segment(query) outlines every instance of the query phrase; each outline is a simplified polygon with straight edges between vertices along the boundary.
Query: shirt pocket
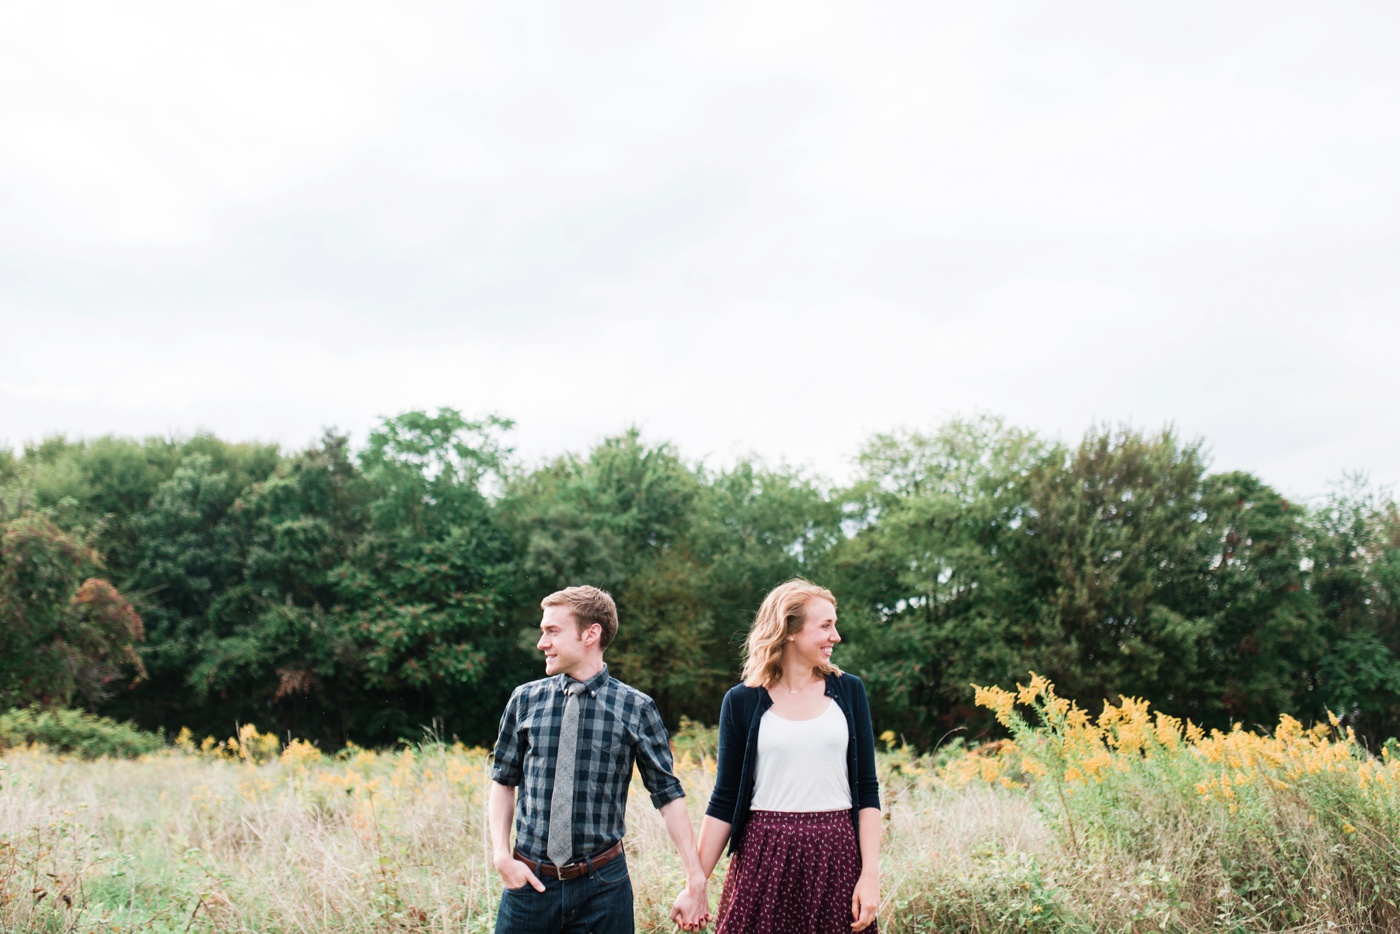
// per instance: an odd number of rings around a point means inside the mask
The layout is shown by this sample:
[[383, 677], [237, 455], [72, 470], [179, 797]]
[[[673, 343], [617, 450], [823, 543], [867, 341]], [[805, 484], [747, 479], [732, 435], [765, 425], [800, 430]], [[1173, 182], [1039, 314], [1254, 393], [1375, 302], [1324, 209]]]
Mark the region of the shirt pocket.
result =
[[628, 750], [628, 746], [620, 735], [608, 735], [590, 740], [586, 744], [590, 758], [599, 774], [606, 774], [626, 761]]

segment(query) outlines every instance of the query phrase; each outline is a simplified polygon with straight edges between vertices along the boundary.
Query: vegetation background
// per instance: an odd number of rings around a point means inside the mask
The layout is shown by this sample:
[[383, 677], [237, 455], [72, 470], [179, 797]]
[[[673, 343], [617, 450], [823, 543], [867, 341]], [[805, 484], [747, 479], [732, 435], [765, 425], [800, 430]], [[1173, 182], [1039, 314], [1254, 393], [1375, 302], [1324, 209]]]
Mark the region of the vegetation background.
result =
[[[417, 932], [489, 930], [499, 889], [482, 833], [487, 754], [507, 692], [541, 672], [534, 646], [538, 597], [568, 583], [594, 582], [615, 594], [624, 624], [608, 659], [615, 673], [654, 696], [675, 733], [679, 771], [697, 816], [713, 779], [715, 701], [737, 675], [741, 639], [764, 592], [794, 574], [817, 579], [838, 593], [844, 645], [839, 660], [870, 685], [886, 802], [884, 928], [889, 931], [1400, 930], [1400, 764], [1394, 737], [1400, 717], [1400, 511], [1389, 494], [1351, 477], [1320, 502], [1294, 503], [1249, 473], [1210, 473], [1201, 442], [1104, 427], [1067, 446], [985, 417], [868, 439], [846, 486], [753, 459], [715, 470], [632, 431], [546, 464], [522, 464], [509, 449], [510, 422], [444, 410], [385, 418], [359, 450], [335, 433], [302, 452], [196, 437], [44, 441], [0, 458], [0, 831], [0, 930], [85, 934], [320, 930]], [[642, 930], [660, 930], [679, 879], [659, 822], [638, 804], [628, 832]]]
[[156, 730], [230, 736], [244, 723], [334, 749], [420, 739], [426, 726], [445, 739], [489, 745], [509, 689], [540, 674], [533, 642], [539, 597], [569, 583], [592, 582], [614, 593], [624, 623], [608, 659], [615, 674], [655, 697], [669, 725], [715, 720], [718, 699], [737, 674], [741, 639], [763, 593], [782, 579], [802, 574], [832, 588], [840, 600], [844, 664], [868, 681], [876, 725], [927, 751], [951, 730], [1002, 736], [990, 715], [971, 705], [968, 684], [1008, 684], [1034, 669], [1086, 704], [1135, 694], [1207, 728], [1272, 724], [1284, 712], [1310, 724], [1333, 712], [1372, 747], [1400, 731], [1400, 512], [1391, 496], [1351, 477], [1320, 502], [1294, 503], [1250, 473], [1210, 473], [1201, 442], [1121, 428], [1097, 428], [1069, 446], [985, 417], [869, 438], [847, 486], [751, 458], [720, 470], [685, 460], [671, 444], [648, 442], [635, 430], [549, 463], [524, 465], [510, 452], [510, 422], [443, 409], [384, 418], [358, 450], [337, 433], [300, 452], [212, 437], [70, 440], [55, 436], [0, 458], [0, 708], [76, 707]]

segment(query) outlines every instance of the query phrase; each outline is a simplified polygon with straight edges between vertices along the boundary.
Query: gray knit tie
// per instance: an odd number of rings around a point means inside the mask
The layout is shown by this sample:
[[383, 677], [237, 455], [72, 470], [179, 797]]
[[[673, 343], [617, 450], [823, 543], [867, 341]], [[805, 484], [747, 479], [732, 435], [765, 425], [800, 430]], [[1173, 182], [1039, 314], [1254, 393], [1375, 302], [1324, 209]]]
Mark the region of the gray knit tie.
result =
[[573, 812], [579, 715], [578, 695], [585, 690], [585, 683], [571, 679], [566, 689], [567, 697], [561, 725], [557, 751], [554, 784], [550, 804], [550, 818], [547, 848], [547, 857], [557, 867], [563, 867], [573, 856]]

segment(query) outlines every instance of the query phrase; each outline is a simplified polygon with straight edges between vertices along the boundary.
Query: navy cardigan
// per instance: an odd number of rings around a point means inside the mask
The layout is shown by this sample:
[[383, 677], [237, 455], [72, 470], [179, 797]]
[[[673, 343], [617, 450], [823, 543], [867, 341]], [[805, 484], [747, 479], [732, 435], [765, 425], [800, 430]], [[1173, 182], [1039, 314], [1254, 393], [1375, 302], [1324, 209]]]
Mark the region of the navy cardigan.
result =
[[[730, 689], [723, 699], [720, 717], [716, 782], [705, 814], [731, 824], [729, 849], [732, 853], [739, 846], [748, 817], [754, 789], [759, 725], [763, 714], [774, 702], [766, 689], [739, 684]], [[858, 829], [858, 812], [864, 808], [881, 808], [875, 768], [873, 731], [864, 684], [854, 674], [826, 675], [825, 694], [837, 703], [845, 716], [848, 728], [848, 775], [852, 799], [851, 820]]]

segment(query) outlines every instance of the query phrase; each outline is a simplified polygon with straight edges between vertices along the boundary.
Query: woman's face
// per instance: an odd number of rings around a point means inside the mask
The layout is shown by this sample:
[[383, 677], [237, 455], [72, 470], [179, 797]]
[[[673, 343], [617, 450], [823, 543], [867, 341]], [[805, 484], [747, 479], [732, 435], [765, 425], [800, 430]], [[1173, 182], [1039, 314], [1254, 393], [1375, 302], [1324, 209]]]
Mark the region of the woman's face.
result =
[[833, 647], [842, 640], [837, 631], [836, 611], [831, 601], [820, 597], [813, 597], [806, 602], [806, 617], [802, 627], [792, 635], [785, 647], [785, 666], [817, 667], [829, 663]]

